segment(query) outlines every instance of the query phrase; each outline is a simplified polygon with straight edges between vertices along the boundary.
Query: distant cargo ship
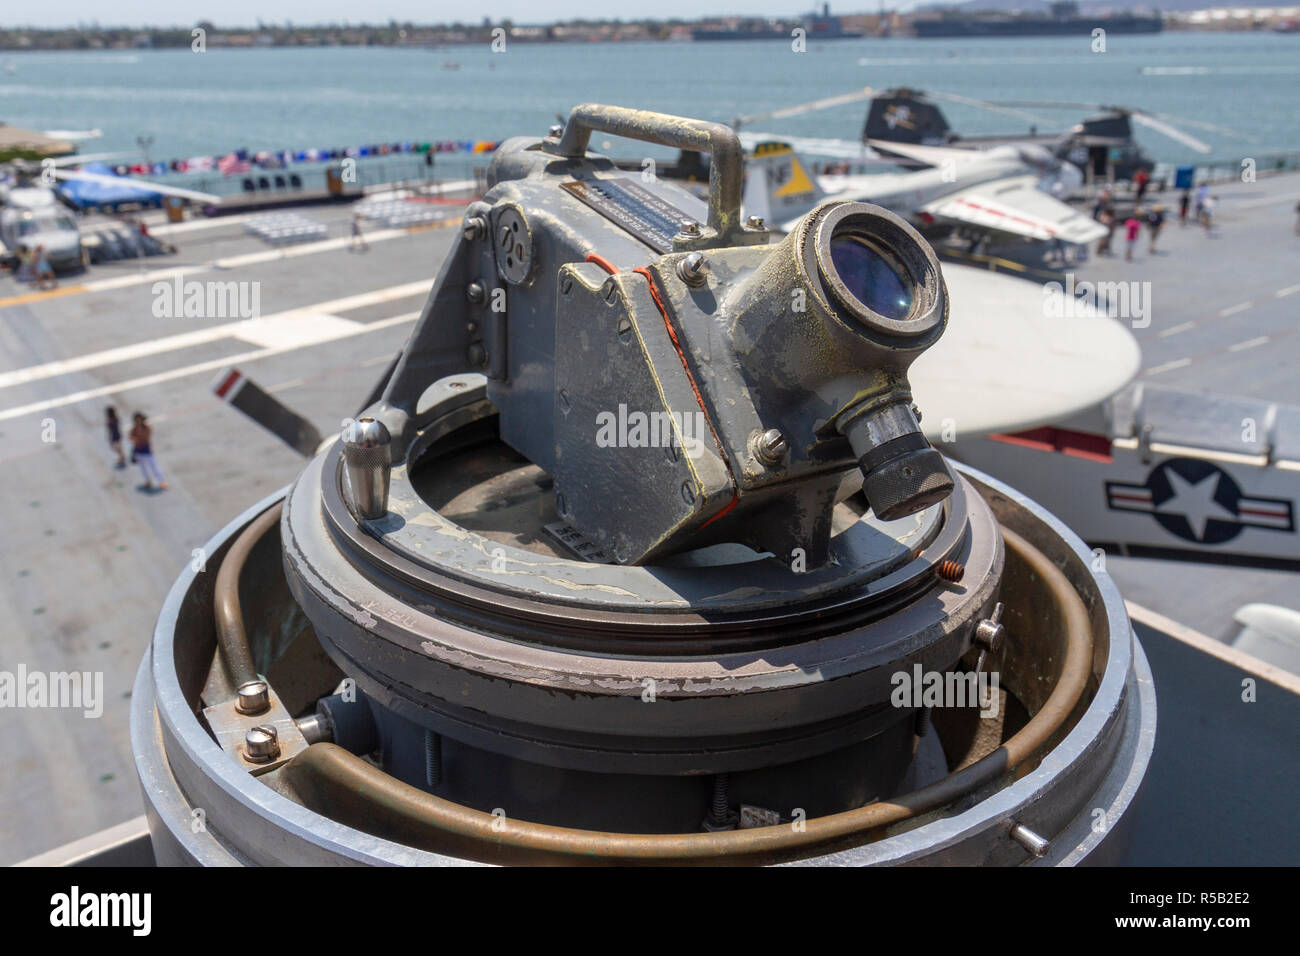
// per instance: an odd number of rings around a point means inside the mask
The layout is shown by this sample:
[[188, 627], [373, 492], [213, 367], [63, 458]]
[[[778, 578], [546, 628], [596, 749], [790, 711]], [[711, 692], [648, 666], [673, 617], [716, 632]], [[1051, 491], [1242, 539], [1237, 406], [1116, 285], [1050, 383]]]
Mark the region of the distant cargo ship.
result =
[[829, 4], [825, 4], [820, 15], [815, 13], [799, 21], [744, 20], [731, 25], [712, 25], [692, 29], [691, 36], [694, 41], [717, 41], [790, 39], [792, 30], [801, 27], [806, 31], [805, 38], [809, 40], [844, 39], [861, 38], [865, 33], [846, 29], [841, 19], [830, 15]]
[[1090, 35], [1094, 29], [1101, 28], [1112, 34], [1150, 34], [1162, 32], [1162, 17], [1127, 14], [1080, 17], [1076, 3], [1063, 2], [1051, 4], [1049, 16], [992, 12], [946, 12], [937, 18], [912, 20], [912, 27], [919, 38], [1060, 36], [1071, 35]]

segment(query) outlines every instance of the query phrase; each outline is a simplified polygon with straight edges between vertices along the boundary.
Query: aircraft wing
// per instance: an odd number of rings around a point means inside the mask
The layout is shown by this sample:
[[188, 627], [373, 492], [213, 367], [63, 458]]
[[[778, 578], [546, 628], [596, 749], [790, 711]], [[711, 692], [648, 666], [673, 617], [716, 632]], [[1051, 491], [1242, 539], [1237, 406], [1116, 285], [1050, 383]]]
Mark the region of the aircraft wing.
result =
[[982, 150], [963, 148], [900, 143], [868, 138], [867, 143], [879, 153], [900, 156], [934, 167], [941, 167], [946, 163], [956, 169], [975, 161], [986, 159], [988, 155]]
[[745, 131], [738, 134], [743, 146], [749, 150], [762, 143], [780, 142], [801, 153], [821, 157], [863, 162], [868, 161], [878, 161], [884, 159], [877, 152], [859, 141], [791, 136], [786, 134], [756, 133]]
[[1106, 228], [1088, 216], [1037, 188], [1039, 177], [1030, 174], [988, 181], [945, 195], [922, 206], [921, 211], [937, 218], [950, 220], [991, 230], [1041, 240], [1059, 239], [1066, 242], [1085, 244], [1105, 236]]

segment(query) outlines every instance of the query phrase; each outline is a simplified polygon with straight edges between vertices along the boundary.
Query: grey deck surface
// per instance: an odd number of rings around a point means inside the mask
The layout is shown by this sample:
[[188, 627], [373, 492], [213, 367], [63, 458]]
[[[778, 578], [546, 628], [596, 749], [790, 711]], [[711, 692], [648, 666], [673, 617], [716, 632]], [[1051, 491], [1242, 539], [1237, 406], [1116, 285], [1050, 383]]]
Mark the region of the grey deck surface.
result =
[[[0, 763], [6, 768], [0, 792], [0, 863], [9, 863], [139, 814], [141, 801], [127, 732], [131, 684], [166, 593], [193, 551], [242, 509], [296, 477], [304, 459], [220, 401], [209, 390], [217, 370], [205, 370], [48, 409], [0, 419], [0, 473], [4, 486], [3, 540], [0, 544], [0, 671], [103, 671], [105, 705], [101, 717], [89, 720], [78, 710], [0, 709]], [[31, 290], [7, 277], [0, 280], [0, 373], [236, 321], [153, 317], [152, 282], [12, 304]], [[374, 244], [366, 255], [339, 249], [186, 276], [195, 279], [260, 281], [263, 316], [416, 281], [430, 283], [454, 233], [437, 228]], [[408, 322], [237, 364], [328, 433], [353, 414], [414, 325]], [[258, 345], [229, 338], [0, 388], [0, 417], [12, 409], [258, 350]], [[60, 280], [63, 287], [269, 250], [233, 222], [166, 237], [179, 247], [179, 255], [111, 263]], [[114, 470], [102, 423], [104, 405], [115, 404], [125, 424], [135, 409], [147, 412], [154, 427], [154, 452], [171, 486], [165, 493], [145, 494], [138, 469]], [[426, 296], [419, 292], [399, 300], [328, 313], [367, 324], [420, 309]], [[347, 236], [349, 210], [315, 208], [302, 213], [330, 225], [330, 237]], [[57, 442], [41, 441], [46, 422], [53, 421]]]
[[[1215, 228], [1209, 236], [1197, 225], [1178, 226], [1178, 193], [1171, 190], [1155, 198], [1165, 206], [1167, 223], [1159, 238], [1157, 255], [1149, 255], [1144, 231], [1133, 263], [1123, 261], [1122, 241], [1114, 258], [1093, 257], [1075, 272], [1080, 280], [1151, 282], [1151, 325], [1134, 331], [1144, 353], [1140, 381], [1182, 389], [1300, 404], [1300, 236], [1296, 231], [1296, 205], [1300, 200], [1300, 174], [1294, 173], [1213, 187], [1210, 194], [1220, 197]], [[1231, 614], [1243, 604], [1259, 601], [1300, 609], [1300, 577], [1294, 572], [1108, 556], [1107, 568], [1126, 597], [1217, 639], [1230, 639], [1237, 631]]]

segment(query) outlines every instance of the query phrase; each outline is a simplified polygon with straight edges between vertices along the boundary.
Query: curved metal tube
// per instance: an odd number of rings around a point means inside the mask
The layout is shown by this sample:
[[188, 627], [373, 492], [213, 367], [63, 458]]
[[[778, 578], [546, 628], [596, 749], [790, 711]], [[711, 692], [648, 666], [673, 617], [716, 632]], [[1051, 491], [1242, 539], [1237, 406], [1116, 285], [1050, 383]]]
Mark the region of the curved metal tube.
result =
[[753, 864], [779, 862], [860, 844], [868, 833], [937, 809], [996, 780], [1029, 759], [1062, 727], [1083, 696], [1091, 671], [1093, 647], [1091, 624], [1085, 606], [1062, 571], [1022, 537], [1003, 527], [1004, 540], [1052, 594], [1061, 612], [1066, 644], [1065, 658], [1049, 698], [1028, 723], [991, 754], [933, 784], [896, 798], [805, 821], [802, 831], [790, 825], [707, 833], [671, 834], [612, 833], [553, 826], [503, 818], [444, 800], [402, 782], [354, 754], [328, 743], [315, 743], [284, 766], [280, 776], [285, 791], [310, 809], [328, 808], [328, 817], [381, 837], [469, 859], [506, 864], [715, 864]]
[[248, 525], [233, 542], [219, 568], [214, 589], [214, 613], [217, 639], [226, 671], [234, 689], [260, 679], [256, 669], [245, 629], [239, 590], [239, 584], [245, 564], [252, 549], [270, 529], [279, 523], [284, 502], [278, 502]]
[[723, 124], [685, 118], [661, 113], [595, 104], [582, 104], [573, 108], [557, 148], [560, 155], [578, 159], [586, 154], [592, 131], [599, 131], [671, 147], [711, 153], [708, 226], [722, 238], [741, 228], [740, 214], [743, 185], [743, 150], [736, 132]]

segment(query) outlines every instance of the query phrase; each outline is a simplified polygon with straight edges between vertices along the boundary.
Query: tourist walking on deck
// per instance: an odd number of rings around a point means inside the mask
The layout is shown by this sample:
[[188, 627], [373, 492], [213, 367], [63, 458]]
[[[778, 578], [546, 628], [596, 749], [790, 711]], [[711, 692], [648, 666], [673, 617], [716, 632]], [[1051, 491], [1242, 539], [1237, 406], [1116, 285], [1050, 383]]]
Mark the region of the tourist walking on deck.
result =
[[1112, 194], [1109, 186], [1103, 186], [1097, 195], [1093, 208], [1093, 218], [1099, 221], [1103, 221], [1103, 213], [1111, 209], [1112, 203]]
[[151, 447], [152, 431], [144, 414], [136, 411], [133, 416], [133, 425], [130, 435], [132, 443], [132, 460], [139, 465], [145, 480], [145, 488], [152, 489], [154, 480], [158, 481], [159, 490], [165, 490], [169, 487], [153, 455]]
[[52, 266], [46, 254], [44, 244], [37, 246], [35, 253], [35, 280], [38, 289], [53, 289], [57, 287], [57, 280]]
[[1150, 174], [1144, 169], [1139, 169], [1133, 177], [1133, 184], [1135, 192], [1135, 205], [1141, 204], [1150, 181]]
[[1140, 217], [1143, 211], [1138, 206], [1124, 223], [1125, 230], [1126, 246], [1125, 261], [1133, 261], [1133, 252], [1137, 242], [1141, 226]]
[[1101, 211], [1099, 221], [1108, 231], [1098, 240], [1097, 255], [1112, 255], [1111, 249], [1113, 238], [1117, 223], [1117, 218], [1114, 212], [1109, 208]]
[[29, 282], [35, 278], [35, 261], [31, 251], [26, 244], [20, 244], [17, 251], [17, 264], [15, 272], [15, 280], [19, 282]]
[[1157, 239], [1164, 224], [1165, 218], [1163, 205], [1156, 203], [1146, 218], [1146, 222], [1149, 232], [1149, 252], [1155, 254]]
[[1190, 190], [1184, 190], [1181, 195], [1179, 216], [1180, 226], [1185, 227], [1187, 223], [1189, 210], [1191, 201], [1191, 194]]
[[1196, 218], [1198, 222], [1203, 222], [1203, 212], [1204, 204], [1209, 194], [1208, 184], [1203, 183], [1195, 190], [1195, 204], [1194, 209]]
[[114, 467], [118, 469], [123, 469], [127, 466], [122, 445], [122, 438], [119, 419], [114, 406], [107, 406], [105, 412], [105, 421], [110, 448], [117, 454], [117, 460]]
[[348, 248], [349, 251], [368, 251], [368, 244], [365, 239], [362, 229], [361, 218], [360, 213], [354, 213], [351, 223], [351, 231], [350, 240]]
[[1219, 197], [1207, 195], [1201, 204], [1200, 209], [1200, 218], [1207, 235], [1211, 234], [1213, 227], [1213, 220]]

